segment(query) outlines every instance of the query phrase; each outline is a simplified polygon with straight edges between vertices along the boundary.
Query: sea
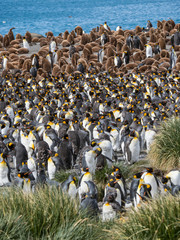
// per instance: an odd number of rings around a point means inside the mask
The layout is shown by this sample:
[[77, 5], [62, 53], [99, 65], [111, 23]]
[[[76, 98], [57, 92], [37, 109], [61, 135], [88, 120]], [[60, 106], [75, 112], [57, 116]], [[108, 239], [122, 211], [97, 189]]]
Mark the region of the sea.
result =
[[117, 26], [121, 26], [123, 30], [128, 29], [133, 29], [138, 25], [141, 27], [146, 27], [147, 20], [150, 20], [155, 28], [157, 27], [157, 20], [167, 20], [171, 17], [176, 23], [180, 23], [180, 0], [106, 0], [0, 0], [0, 34], [4, 35], [8, 32], [10, 28], [15, 27], [14, 32], [15, 34], [19, 33], [23, 35], [28, 31], [45, 35], [45, 32], [52, 31], [56, 37], [58, 35], [66, 30], [71, 31], [78, 25], [82, 27], [85, 32], [89, 33], [93, 27], [95, 28], [106, 21], [109, 26], [112, 30], [115, 30]]

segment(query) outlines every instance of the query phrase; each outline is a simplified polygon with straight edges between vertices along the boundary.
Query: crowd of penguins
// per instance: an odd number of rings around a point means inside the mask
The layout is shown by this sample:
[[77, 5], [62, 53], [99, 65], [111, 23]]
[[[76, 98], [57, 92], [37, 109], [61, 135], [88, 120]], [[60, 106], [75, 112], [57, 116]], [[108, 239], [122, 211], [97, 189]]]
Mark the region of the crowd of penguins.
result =
[[[112, 169], [112, 173], [108, 177], [104, 193], [102, 212], [103, 220], [114, 219], [119, 212], [125, 211], [126, 202], [130, 201], [136, 207], [148, 198], [154, 198], [160, 194], [168, 192], [176, 196], [180, 190], [180, 171], [175, 169], [158, 179], [151, 168], [147, 168], [143, 171], [134, 175], [132, 182], [128, 191], [125, 180], [120, 169], [115, 166], [117, 161], [117, 153], [122, 152], [124, 164], [132, 164], [138, 161], [142, 150], [149, 151], [151, 144], [161, 122], [172, 116], [179, 117], [180, 87], [177, 52], [180, 43], [178, 25], [174, 25], [174, 34], [171, 39], [172, 45], [171, 55], [169, 59], [169, 65], [161, 66], [161, 70], [148, 71], [147, 61], [153, 57], [145, 55], [145, 61], [133, 72], [127, 71], [126, 55], [134, 50], [131, 45], [134, 40], [134, 36], [127, 37], [126, 44], [127, 51], [122, 52], [124, 61], [121, 65], [125, 67], [125, 74], [118, 62], [118, 53], [113, 57], [114, 61], [113, 72], [106, 68], [102, 71], [104, 67], [101, 52], [105, 50], [105, 45], [110, 44], [115, 47], [109, 40], [113, 39], [111, 31], [106, 23], [100, 29], [104, 29], [102, 35], [98, 38], [101, 50], [98, 55], [99, 63], [91, 62], [88, 69], [84, 59], [91, 57], [84, 51], [77, 65], [76, 71], [68, 72], [67, 67], [71, 63], [62, 64], [64, 57], [60, 57], [59, 64], [57, 64], [57, 46], [54, 36], [48, 35], [46, 39], [49, 52], [45, 59], [38, 53], [32, 55], [30, 59], [22, 58], [16, 53], [7, 52], [13, 47], [3, 46], [1, 51], [2, 63], [2, 74], [0, 81], [0, 187], [16, 186], [23, 189], [24, 193], [36, 192], [36, 185], [43, 185], [56, 186], [74, 198], [79, 198], [81, 208], [89, 208], [91, 213], [97, 215], [99, 211], [98, 202], [98, 193], [93, 174], [107, 166]], [[78, 169], [78, 187], [76, 183], [75, 176], [71, 175], [61, 184], [54, 180], [56, 172], [62, 170], [70, 170], [74, 168]], [[23, 59], [23, 69], [12, 68], [9, 60], [14, 55], [18, 56], [19, 62]], [[77, 46], [70, 44], [68, 56], [71, 62], [77, 55]], [[158, 29], [167, 34], [167, 26], [173, 25], [173, 20], [163, 22]], [[147, 27], [140, 31], [144, 34], [150, 34], [152, 26], [149, 20]], [[31, 47], [24, 37], [23, 49]], [[77, 38], [82, 40], [84, 35], [81, 30], [74, 40]], [[120, 27], [117, 31], [121, 37], [122, 30]], [[97, 36], [95, 29], [90, 36]], [[140, 72], [146, 66], [147, 73]], [[159, 56], [163, 50], [159, 48]], [[44, 71], [48, 65], [48, 71]], [[108, 41], [104, 36], [109, 37]]]

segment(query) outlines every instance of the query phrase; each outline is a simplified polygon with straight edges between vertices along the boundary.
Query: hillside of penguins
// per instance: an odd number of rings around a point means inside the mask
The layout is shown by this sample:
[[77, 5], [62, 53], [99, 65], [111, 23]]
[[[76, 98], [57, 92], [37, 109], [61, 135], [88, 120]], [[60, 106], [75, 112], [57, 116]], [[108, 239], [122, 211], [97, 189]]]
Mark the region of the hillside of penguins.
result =
[[[94, 216], [101, 214], [103, 221], [115, 218], [130, 206], [137, 208], [143, 202], [160, 195], [169, 193], [176, 197], [180, 191], [180, 169], [174, 169], [157, 177], [152, 167], [148, 167], [132, 176], [132, 181], [127, 183], [118, 164], [120, 160], [125, 166], [132, 165], [139, 161], [141, 152], [148, 152], [161, 123], [172, 116], [180, 117], [180, 24], [170, 20], [157, 21], [157, 27], [153, 27], [149, 19], [145, 27], [136, 26], [134, 30], [123, 30], [121, 26], [117, 26], [116, 30], [111, 30], [107, 22], [93, 29], [88, 34], [79, 26], [70, 32], [66, 31], [55, 37], [52, 32], [47, 32], [45, 37], [39, 34], [26, 32], [25, 36], [18, 34], [14, 37], [13, 28], [4, 36], [0, 34], [0, 142], [0, 189], [15, 187], [23, 190], [25, 194], [31, 193], [36, 194], [37, 187], [46, 185], [55, 187], [67, 194], [72, 198], [79, 198], [79, 209], [88, 209], [90, 214]], [[98, 202], [98, 192], [94, 176], [96, 171], [100, 171], [106, 167], [111, 168], [111, 174], [107, 176], [101, 207]], [[69, 171], [69, 177], [60, 183], [54, 179], [58, 171]]]

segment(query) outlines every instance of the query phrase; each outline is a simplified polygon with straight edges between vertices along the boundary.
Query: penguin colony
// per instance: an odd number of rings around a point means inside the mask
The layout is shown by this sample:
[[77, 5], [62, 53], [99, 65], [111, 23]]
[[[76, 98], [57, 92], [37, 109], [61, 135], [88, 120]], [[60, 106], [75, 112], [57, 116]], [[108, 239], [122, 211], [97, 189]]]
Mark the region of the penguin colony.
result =
[[[173, 115], [179, 116], [180, 112], [179, 103], [180, 88], [179, 84], [180, 58], [180, 24], [175, 24], [173, 20], [157, 22], [157, 29], [153, 28], [149, 20], [145, 29], [138, 26], [133, 30], [123, 30], [119, 25], [115, 31], [111, 30], [106, 22], [99, 27], [95, 28], [88, 34], [84, 33], [82, 28], [78, 25], [70, 34], [67, 30], [56, 37], [50, 31], [44, 37], [27, 32], [23, 38], [19, 33], [14, 39], [13, 28], [4, 36], [0, 35], [0, 57], [1, 67], [0, 88], [1, 92], [0, 101], [0, 187], [18, 185], [26, 193], [35, 191], [37, 184], [47, 184], [59, 187], [73, 198], [79, 196], [81, 208], [90, 208], [93, 214], [98, 214], [99, 210], [97, 199], [98, 193], [93, 179], [96, 169], [101, 169], [105, 166], [112, 167], [112, 174], [109, 176], [103, 200], [102, 217], [104, 221], [116, 217], [117, 213], [124, 211], [127, 200], [127, 188], [120, 169], [114, 165], [117, 160], [116, 152], [122, 152], [124, 164], [133, 164], [139, 160], [140, 153], [143, 149], [148, 152], [160, 122]], [[150, 167], [142, 172], [135, 175], [130, 187], [130, 200], [135, 207], [150, 197], [154, 198], [161, 192], [167, 191], [175, 195], [179, 193], [180, 187], [180, 170], [172, 170], [159, 181]], [[77, 187], [75, 177], [71, 176], [61, 185], [54, 180], [55, 173], [60, 170], [68, 170], [74, 168], [79, 169], [79, 183]], [[33, 46], [37, 46], [37, 51], [32, 53]]]

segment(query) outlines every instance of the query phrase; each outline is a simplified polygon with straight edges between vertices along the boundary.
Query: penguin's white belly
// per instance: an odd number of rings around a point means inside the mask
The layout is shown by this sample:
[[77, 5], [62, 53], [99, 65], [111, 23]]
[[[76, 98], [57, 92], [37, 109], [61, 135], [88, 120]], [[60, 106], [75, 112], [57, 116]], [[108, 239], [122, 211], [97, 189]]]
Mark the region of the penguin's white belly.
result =
[[110, 141], [106, 140], [102, 141], [99, 145], [100, 146], [102, 150], [102, 154], [105, 156], [106, 156], [112, 160], [113, 149], [112, 148], [112, 143]]
[[23, 188], [23, 192], [26, 193], [30, 193], [31, 191], [31, 181], [30, 183], [29, 178], [28, 180], [26, 179], [24, 179]]
[[53, 141], [46, 135], [45, 134], [44, 140], [49, 146], [50, 150], [53, 143]]
[[121, 179], [120, 178], [117, 182], [121, 188], [123, 194], [125, 197], [125, 192], [124, 185]]
[[86, 164], [87, 162], [87, 167], [89, 168], [89, 172], [92, 174], [95, 174], [96, 164], [97, 164], [97, 160], [94, 156], [85, 154]]
[[129, 146], [129, 149], [131, 153], [131, 163], [137, 162], [139, 160], [140, 150], [140, 144], [138, 139], [132, 139], [132, 140]]
[[5, 163], [1, 163], [0, 166], [0, 186], [2, 186], [7, 183], [9, 183], [8, 174], [8, 170], [9, 172], [7, 165]]
[[120, 147], [119, 144], [120, 140], [119, 142], [119, 132], [116, 130], [112, 131], [111, 130], [111, 134], [110, 138], [112, 145], [112, 147], [114, 151], [118, 151]]
[[71, 198], [75, 198], [77, 193], [77, 189], [75, 184], [73, 183], [74, 184], [70, 183], [69, 187], [68, 194]]
[[180, 171], [178, 170], [174, 171], [172, 171], [171, 174], [170, 179], [171, 177], [171, 182], [175, 185], [179, 185], [180, 187]]
[[115, 218], [116, 216], [116, 212], [115, 212], [110, 204], [106, 204], [106, 202], [103, 206], [102, 213], [102, 220], [105, 221], [111, 220]]
[[99, 131], [98, 133], [97, 129], [94, 128], [93, 131], [93, 138], [95, 139], [99, 139]]
[[156, 132], [152, 130], [149, 130], [145, 132], [145, 139], [146, 143], [147, 151], [148, 152], [153, 141], [154, 137], [156, 134]]
[[116, 200], [120, 205], [121, 207], [122, 203], [121, 194], [119, 190], [120, 189], [116, 189], [116, 191], [117, 195]]
[[50, 180], [54, 179], [56, 170], [56, 167], [53, 162], [49, 162], [48, 160], [48, 167], [47, 167], [49, 178]]
[[35, 159], [29, 158], [27, 162], [27, 165], [28, 167], [31, 171], [35, 179], [37, 178], [37, 176], [36, 165], [34, 160]]
[[148, 184], [152, 185], [151, 186], [151, 195], [153, 199], [158, 193], [158, 186], [155, 178], [152, 174], [148, 174], [148, 173], [143, 177], [145, 178], [143, 178], [145, 183]]

